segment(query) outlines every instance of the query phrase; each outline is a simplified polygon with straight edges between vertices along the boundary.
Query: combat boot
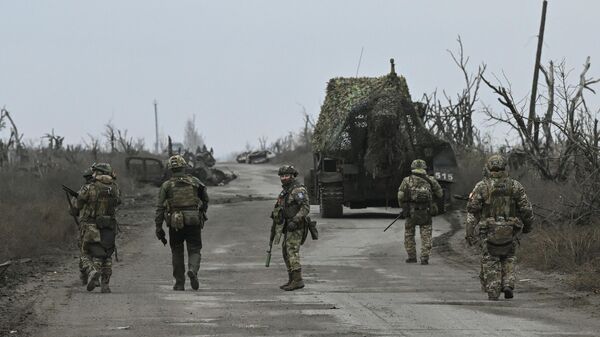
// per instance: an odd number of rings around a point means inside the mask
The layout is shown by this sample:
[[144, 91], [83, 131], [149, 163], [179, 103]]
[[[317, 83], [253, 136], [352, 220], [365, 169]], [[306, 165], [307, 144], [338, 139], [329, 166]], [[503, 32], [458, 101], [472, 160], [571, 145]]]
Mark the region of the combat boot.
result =
[[289, 285], [292, 281], [292, 274], [289, 270], [288, 272], [288, 279], [287, 283], [284, 284], [280, 286], [280, 289], [285, 289], [283, 288], [289, 286]]
[[504, 294], [504, 298], [507, 299], [512, 299], [514, 296], [513, 292], [513, 288], [508, 286], [504, 286], [506, 287], [503, 287], [502, 291]]
[[421, 258], [421, 265], [426, 265], [430, 264], [428, 262], [428, 258]]
[[493, 291], [489, 291], [488, 294], [488, 300], [493, 301], [497, 301], [499, 297], [499, 294], [497, 292]]
[[417, 263], [417, 261], [416, 257], [410, 257], [404, 261], [407, 263]]
[[185, 281], [181, 281], [181, 282], [176, 280], [176, 282], [173, 287], [173, 290], [178, 291], [184, 291], [185, 289], [184, 285]]
[[111, 293], [111, 288], [110, 290], [109, 284], [110, 276], [104, 275], [102, 275], [101, 279], [101, 283], [100, 288], [101, 286], [101, 293]]
[[190, 271], [187, 272], [187, 274], [190, 280], [190, 284], [193, 290], [198, 290], [199, 288], [199, 281], [197, 275], [197, 274], [190, 270]]
[[86, 272], [84, 271], [80, 271], [80, 273], [79, 277], [82, 285], [85, 286], [87, 285], [88, 281], [88, 276]]
[[291, 272], [291, 282], [286, 286], [282, 288], [283, 290], [287, 291], [291, 291], [303, 288], [305, 287], [301, 274], [301, 269], [294, 271]]
[[87, 291], [93, 291], [99, 284], [99, 279], [101, 275], [99, 271], [93, 270], [90, 274], [89, 272], [87, 287]]

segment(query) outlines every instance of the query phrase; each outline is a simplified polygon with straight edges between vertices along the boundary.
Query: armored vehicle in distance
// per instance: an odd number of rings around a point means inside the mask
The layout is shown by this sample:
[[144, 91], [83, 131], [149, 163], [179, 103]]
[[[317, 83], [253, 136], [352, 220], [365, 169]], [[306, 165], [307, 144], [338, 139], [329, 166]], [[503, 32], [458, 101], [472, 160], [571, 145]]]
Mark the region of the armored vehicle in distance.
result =
[[310, 200], [320, 204], [322, 217], [340, 217], [343, 213], [343, 206], [354, 208], [379, 207], [398, 207], [397, 190], [403, 178], [409, 175], [411, 162], [416, 158], [424, 159], [428, 165], [428, 173], [434, 175], [444, 189], [444, 197], [437, 206], [442, 212], [450, 199], [450, 187], [454, 179], [456, 161], [454, 153], [449, 143], [432, 135], [426, 127], [411, 98], [405, 78], [396, 74], [392, 58], [390, 74], [375, 78], [333, 78], [328, 82], [326, 95], [312, 138], [314, 168], [305, 176], [305, 184], [310, 192]]

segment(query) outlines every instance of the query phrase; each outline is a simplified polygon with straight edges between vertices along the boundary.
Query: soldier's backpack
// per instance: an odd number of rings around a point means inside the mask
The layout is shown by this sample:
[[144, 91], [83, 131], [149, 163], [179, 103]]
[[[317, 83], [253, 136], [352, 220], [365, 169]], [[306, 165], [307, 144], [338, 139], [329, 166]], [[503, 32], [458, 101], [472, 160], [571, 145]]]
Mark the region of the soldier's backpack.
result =
[[201, 201], [198, 195], [199, 188], [202, 188], [198, 181], [189, 176], [183, 176], [181, 177], [174, 177], [170, 178], [172, 196], [168, 199], [167, 207], [169, 214], [169, 226], [177, 230], [181, 229], [185, 226], [203, 226], [203, 220], [200, 213]]
[[428, 205], [433, 200], [433, 195], [431, 183], [427, 178], [413, 175], [409, 188], [410, 201], [414, 203], [419, 204]]
[[114, 229], [116, 225], [115, 214], [119, 199], [118, 190], [113, 183], [108, 183], [97, 181], [94, 184], [95, 193], [94, 208], [94, 219], [98, 229]]
[[512, 248], [512, 244], [516, 235], [522, 227], [522, 223], [516, 216], [516, 205], [513, 196], [513, 184], [511, 179], [507, 177], [490, 179], [486, 184], [488, 192], [484, 205], [483, 214], [485, 218], [481, 228], [486, 232], [486, 241], [488, 244], [488, 249], [492, 255], [506, 255]]

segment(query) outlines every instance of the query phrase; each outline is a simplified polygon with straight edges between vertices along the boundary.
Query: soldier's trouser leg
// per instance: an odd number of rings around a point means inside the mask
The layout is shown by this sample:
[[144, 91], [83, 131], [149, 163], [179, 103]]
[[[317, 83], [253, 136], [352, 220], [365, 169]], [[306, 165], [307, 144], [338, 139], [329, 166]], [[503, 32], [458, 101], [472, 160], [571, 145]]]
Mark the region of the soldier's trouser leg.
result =
[[432, 223], [431, 218], [427, 224], [418, 226], [420, 227], [421, 245], [422, 243], [421, 250], [421, 260], [428, 260], [429, 258], [432, 247]]
[[287, 246], [285, 237], [284, 237], [282, 245], [282, 254], [285, 265], [288, 272], [289, 273], [291, 272], [289, 259], [288, 254]]
[[188, 226], [183, 229], [186, 235], [185, 239], [186, 241], [186, 246], [188, 254], [188, 270], [193, 272], [197, 276], [200, 267], [201, 259], [201, 250], [202, 246], [201, 233], [201, 226]]
[[488, 294], [493, 294], [496, 298], [499, 294], [501, 289], [502, 277], [502, 263], [500, 257], [490, 255], [489, 253], [485, 252], [482, 256], [481, 263], [482, 271], [481, 276], [482, 280], [482, 284]]
[[515, 274], [516, 256], [508, 256], [502, 259], [501, 264], [502, 277], [501, 284], [502, 287], [509, 287], [513, 289], [515, 288], [515, 282], [516, 276]]
[[101, 260], [100, 268], [101, 276], [101, 284], [108, 284], [110, 280], [110, 278], [112, 274], [112, 256], [111, 256]]
[[300, 249], [303, 231], [303, 229], [299, 229], [291, 232], [286, 232], [284, 238], [283, 242], [283, 246], [284, 260], [288, 260], [286, 264], [289, 272], [297, 271], [301, 269], [300, 258]]
[[184, 235], [183, 230], [177, 231], [169, 227], [169, 243], [171, 250], [172, 254], [172, 258], [173, 276], [175, 279], [177, 285], [185, 285], [185, 273], [184, 250]]
[[407, 254], [409, 259], [416, 259], [416, 249], [415, 234], [416, 230], [414, 220], [413, 222], [411, 218], [407, 218], [405, 222], [405, 236], [404, 243]]

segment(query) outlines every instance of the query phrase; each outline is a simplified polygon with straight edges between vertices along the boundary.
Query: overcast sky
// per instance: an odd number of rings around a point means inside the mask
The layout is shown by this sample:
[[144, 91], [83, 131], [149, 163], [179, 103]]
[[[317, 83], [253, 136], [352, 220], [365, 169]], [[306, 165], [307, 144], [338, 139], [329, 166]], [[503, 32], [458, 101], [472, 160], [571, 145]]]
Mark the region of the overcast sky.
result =
[[[360, 76], [379, 76], [389, 72], [389, 58], [396, 58], [397, 72], [405, 75], [414, 101], [437, 88], [455, 92], [462, 87], [462, 78], [446, 49], [455, 49], [457, 35], [461, 36], [473, 67], [484, 61], [490, 73], [505, 73], [512, 81], [515, 92], [525, 97], [530, 89], [542, 1], [538, 0], [336, 1], [256, 1], [160, 1], [156, 0], [114, 1], [0, 1], [0, 104], [10, 111], [26, 138], [35, 140], [51, 130], [66, 137], [66, 143], [79, 143], [88, 134], [99, 135], [108, 120], [135, 137], [144, 137], [150, 148], [154, 142], [153, 99], [158, 100], [160, 132], [181, 141], [185, 120], [195, 114], [198, 128], [219, 157], [244, 148], [247, 142], [256, 146], [259, 135], [272, 140], [302, 126], [301, 105], [317, 117], [328, 79], [339, 76], [354, 77], [362, 46], [364, 52], [359, 72]], [[543, 61], [564, 59], [578, 71], [588, 55], [592, 58], [591, 76], [600, 77], [599, 1], [549, 0]], [[492, 95], [484, 94], [484, 100], [494, 102]]]

